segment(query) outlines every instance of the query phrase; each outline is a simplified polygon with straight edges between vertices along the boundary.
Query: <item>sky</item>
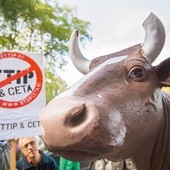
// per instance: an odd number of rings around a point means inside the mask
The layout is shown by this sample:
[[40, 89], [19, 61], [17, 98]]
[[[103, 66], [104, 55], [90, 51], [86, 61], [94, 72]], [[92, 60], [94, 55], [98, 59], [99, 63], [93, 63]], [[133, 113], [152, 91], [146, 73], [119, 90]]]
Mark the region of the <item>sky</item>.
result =
[[[144, 30], [142, 24], [151, 12], [155, 14], [162, 22], [165, 28], [166, 36], [165, 44], [159, 56], [155, 62], [155, 66], [156, 65], [166, 58], [170, 57], [170, 1], [168, 0], [113, 0], [59, 0], [60, 4], [65, 5], [76, 8], [76, 13], [78, 18], [87, 21], [91, 23], [91, 34], [93, 38], [91, 42], [86, 42], [85, 48], [82, 48], [81, 44], [79, 44], [81, 50], [84, 55], [88, 59], [92, 59], [99, 56], [115, 52], [129, 47], [136, 44], [143, 42], [145, 37]], [[68, 63], [65, 69], [61, 76], [67, 83], [70, 86], [79, 80], [84, 75], [79, 72], [73, 65], [69, 59]]]

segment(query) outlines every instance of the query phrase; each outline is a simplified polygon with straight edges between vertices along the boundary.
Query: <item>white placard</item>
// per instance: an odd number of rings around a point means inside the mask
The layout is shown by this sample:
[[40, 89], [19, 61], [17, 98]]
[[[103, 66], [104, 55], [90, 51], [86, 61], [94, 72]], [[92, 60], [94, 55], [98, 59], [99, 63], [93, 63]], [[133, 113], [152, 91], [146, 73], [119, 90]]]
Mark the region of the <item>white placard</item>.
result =
[[28, 53], [9, 51], [0, 52], [0, 139], [3, 140], [16, 138], [30, 136], [41, 135], [40, 128], [39, 114], [45, 105], [45, 88], [43, 68], [43, 55], [36, 53]]

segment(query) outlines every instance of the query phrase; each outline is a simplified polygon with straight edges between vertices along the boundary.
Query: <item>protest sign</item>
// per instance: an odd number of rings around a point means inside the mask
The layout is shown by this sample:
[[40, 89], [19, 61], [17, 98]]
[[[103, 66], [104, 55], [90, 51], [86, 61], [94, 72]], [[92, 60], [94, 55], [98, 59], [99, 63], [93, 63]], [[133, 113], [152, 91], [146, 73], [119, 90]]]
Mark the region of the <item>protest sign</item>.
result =
[[1, 52], [0, 55], [0, 139], [11, 139], [20, 137], [29, 136], [40, 135], [40, 127], [39, 114], [45, 105], [44, 75], [43, 70], [43, 55], [36, 53], [25, 53], [8, 51], [6, 52]]

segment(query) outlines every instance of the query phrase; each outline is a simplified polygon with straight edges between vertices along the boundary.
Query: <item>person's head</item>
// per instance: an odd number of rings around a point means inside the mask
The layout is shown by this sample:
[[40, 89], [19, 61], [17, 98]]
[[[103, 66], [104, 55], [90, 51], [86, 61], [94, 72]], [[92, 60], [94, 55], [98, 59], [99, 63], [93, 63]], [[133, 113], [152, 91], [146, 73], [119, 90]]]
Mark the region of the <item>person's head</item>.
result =
[[29, 159], [36, 157], [36, 156], [39, 152], [38, 150], [38, 146], [36, 140], [36, 138], [32, 137], [26, 137], [28, 138], [24, 137], [26, 138], [20, 138], [19, 141], [19, 146], [25, 156], [31, 158]]

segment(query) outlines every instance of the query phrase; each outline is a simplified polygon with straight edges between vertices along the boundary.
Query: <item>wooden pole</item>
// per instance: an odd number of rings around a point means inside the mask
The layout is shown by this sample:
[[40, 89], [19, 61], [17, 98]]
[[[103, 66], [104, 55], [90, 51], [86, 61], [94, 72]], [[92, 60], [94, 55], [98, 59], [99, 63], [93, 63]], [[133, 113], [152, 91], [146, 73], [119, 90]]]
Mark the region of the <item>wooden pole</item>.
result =
[[12, 139], [9, 141], [10, 145], [10, 170], [16, 170], [16, 143], [15, 139]]

